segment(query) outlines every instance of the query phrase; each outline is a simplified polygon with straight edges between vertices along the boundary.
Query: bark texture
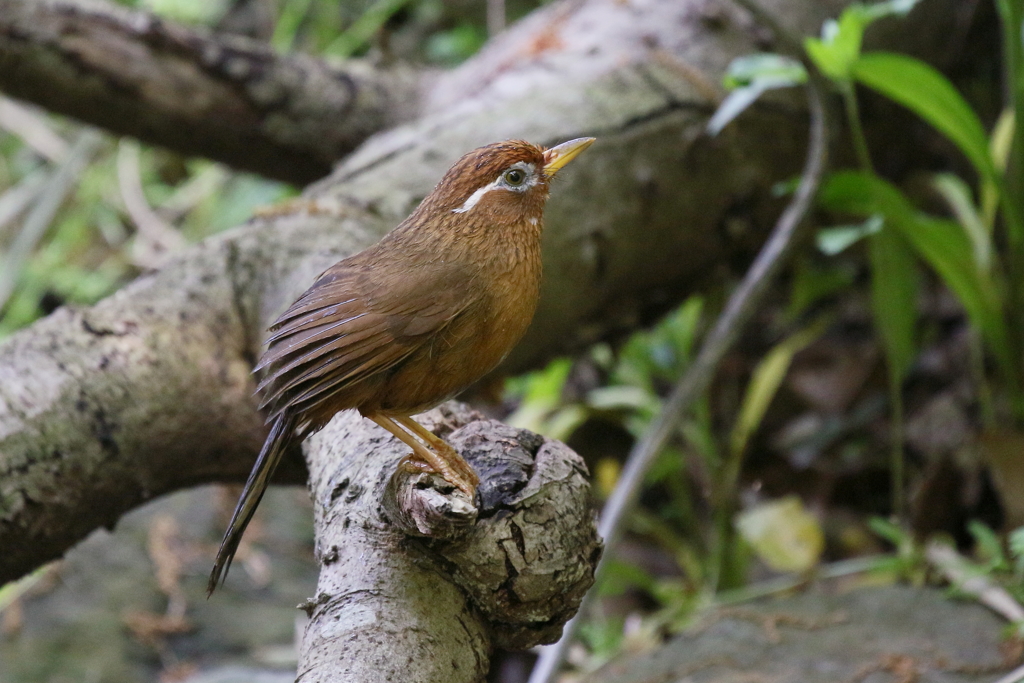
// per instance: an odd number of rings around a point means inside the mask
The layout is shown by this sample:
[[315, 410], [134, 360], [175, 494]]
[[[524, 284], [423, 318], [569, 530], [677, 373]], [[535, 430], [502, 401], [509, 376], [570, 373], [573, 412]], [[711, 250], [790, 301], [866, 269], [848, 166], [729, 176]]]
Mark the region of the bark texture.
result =
[[338, 67], [302, 54], [278, 55], [267, 44], [238, 36], [216, 35], [201, 29], [184, 27], [143, 12], [131, 11], [104, 3], [75, 0], [0, 0], [0, 90], [63, 114], [187, 154], [207, 157], [268, 177], [303, 184], [326, 175], [334, 162], [372, 134], [415, 116], [424, 76], [410, 68], [381, 69], [355, 60]]
[[591, 584], [600, 548], [588, 503], [589, 488], [583, 460], [561, 443], [490, 421], [455, 403], [419, 416], [425, 426], [448, 439], [481, 474], [480, 509], [435, 475], [410, 474], [397, 466], [408, 448], [352, 411], [338, 415], [327, 428], [307, 441], [310, 487], [316, 509], [317, 559], [322, 566], [316, 595], [305, 607], [310, 616], [301, 645], [298, 681], [439, 681], [467, 683], [483, 679], [492, 647], [523, 648], [555, 640]]
[[[159, 273], [144, 278], [90, 310], [62, 310], [0, 344], [0, 582], [14, 578], [55, 557], [89, 531], [153, 496], [202, 481], [239, 479], [248, 470], [263, 434], [248, 373], [267, 325], [331, 263], [367, 245], [405, 216], [457, 156], [479, 144], [514, 136], [548, 144], [587, 134], [599, 139], [555, 187], [546, 215], [544, 292], [534, 326], [504, 368], [515, 371], [629, 329], [665, 310], [727, 262], [743, 259], [759, 242], [776, 205], [769, 188], [798, 167], [804, 153], [804, 115], [780, 102], [749, 113], [714, 141], [702, 136], [713, 85], [731, 58], [764, 45], [764, 35], [730, 5], [706, 0], [588, 0], [549, 5], [505, 33], [477, 57], [440, 80], [421, 118], [370, 140], [300, 200], [255, 218], [249, 225], [201, 244]], [[767, 5], [801, 32], [811, 32], [842, 3], [775, 0]], [[943, 21], [952, 15], [952, 0], [924, 1], [913, 35], [941, 40]]]

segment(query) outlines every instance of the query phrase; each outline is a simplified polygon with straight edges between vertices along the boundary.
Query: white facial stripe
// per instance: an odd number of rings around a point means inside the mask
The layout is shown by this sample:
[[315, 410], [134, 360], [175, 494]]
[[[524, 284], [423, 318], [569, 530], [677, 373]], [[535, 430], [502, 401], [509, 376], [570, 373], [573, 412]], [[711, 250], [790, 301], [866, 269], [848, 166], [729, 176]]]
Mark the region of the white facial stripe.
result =
[[486, 193], [498, 187], [501, 178], [475, 191], [465, 202], [462, 206], [453, 210], [454, 213], [464, 213], [476, 206]]
[[503, 189], [507, 191], [522, 192], [534, 186], [539, 180], [535, 165], [527, 162], [519, 162], [510, 167], [520, 169], [526, 172], [527, 180], [522, 185], [515, 187], [508, 185], [504, 180], [504, 174], [508, 169], [502, 172], [495, 181], [475, 191], [464, 203], [461, 207], [452, 210], [453, 213], [464, 213], [475, 207], [487, 192], [496, 189]]

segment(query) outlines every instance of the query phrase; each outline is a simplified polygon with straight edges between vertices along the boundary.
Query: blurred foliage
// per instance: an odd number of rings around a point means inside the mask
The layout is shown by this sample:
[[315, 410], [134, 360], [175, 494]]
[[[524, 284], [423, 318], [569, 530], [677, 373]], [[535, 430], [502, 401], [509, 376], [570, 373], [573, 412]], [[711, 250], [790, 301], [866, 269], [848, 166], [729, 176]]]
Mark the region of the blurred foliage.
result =
[[[825, 183], [819, 202], [834, 213], [863, 217], [863, 224], [828, 229], [819, 236], [819, 246], [833, 254], [864, 238], [872, 268], [872, 301], [876, 328], [885, 349], [889, 370], [893, 433], [891, 458], [893, 509], [901, 517], [904, 513], [902, 385], [920, 347], [916, 334], [918, 294], [918, 261], [931, 267], [959, 299], [996, 366], [997, 403], [993, 402], [989, 375], [979, 362], [976, 373], [986, 430], [995, 431], [998, 422], [1015, 430], [1024, 427], [1024, 207], [1021, 202], [1024, 195], [1024, 135], [1015, 124], [1024, 106], [1024, 65], [1020, 37], [1024, 9], [1019, 2], [996, 0], [1004, 31], [1003, 71], [1008, 95], [1005, 110], [989, 135], [979, 117], [946, 76], [917, 59], [899, 54], [861, 51], [864, 32], [873, 22], [887, 16], [908, 14], [918, 0], [890, 0], [869, 5], [855, 4], [824, 25], [820, 37], [804, 40], [808, 58], [842, 95], [859, 169], [835, 172]], [[862, 85], [908, 108], [956, 145], [976, 172], [977, 190], [971, 188], [971, 179], [947, 173], [934, 175], [933, 190], [948, 204], [952, 219], [923, 213], [901, 189], [876, 173], [863, 130], [855, 85]], [[808, 76], [800, 64], [775, 54], [738, 59], [730, 69], [734, 92], [713, 120], [717, 131], [767, 89], [803, 84]]]
[[[243, 173], [200, 159], [186, 159], [165, 150], [142, 146], [136, 168], [125, 168], [118, 151], [125, 145], [109, 137], [89, 155], [89, 162], [61, 193], [54, 180], [67, 161], [66, 153], [83, 128], [77, 124], [9, 101], [0, 110], [0, 272], [0, 338], [65, 304], [92, 304], [148, 270], [159, 266], [184, 246], [245, 222], [255, 209], [296, 195], [298, 189]], [[245, 17], [246, 13], [271, 18], [269, 40], [278, 51], [299, 50], [335, 59], [364, 54], [380, 59], [403, 59], [446, 66], [457, 64], [476, 52], [487, 38], [484, 3], [449, 3], [431, 0], [119, 0], [122, 5], [149, 11], [176, 21], [213, 27], [242, 25], [260, 33]], [[139, 229], [137, 218], [126, 208], [125, 193], [132, 194], [133, 175], [142, 187], [141, 194], [164, 234], [163, 239]], [[57, 213], [39, 226], [40, 235], [27, 235], [33, 211], [48, 199], [60, 205]], [[520, 17], [541, 3], [531, 0], [507, 3], [508, 20]], [[17, 122], [7, 116], [13, 107], [17, 113]]]
[[[827, 546], [820, 512], [807, 509], [799, 497], [764, 498], [755, 487], [744, 491], [741, 472], [752, 437], [757, 436], [784, 381], [794, 355], [825, 333], [832, 317], [805, 321], [838, 295], [851, 296], [861, 286], [850, 266], [850, 252], [867, 262], [865, 295], [888, 372], [890, 503], [893, 521], [877, 517], [862, 522], [891, 552], [850, 567], [920, 584], [930, 576], [921, 539], [909, 527], [904, 469], [904, 393], [926, 340], [919, 327], [926, 267], [956, 297], [972, 330], [972, 385], [977, 388], [979, 431], [1017, 433], [1024, 425], [1024, 135], [1015, 124], [1024, 114], [1024, 4], [1010, 0], [995, 0], [1004, 35], [1003, 78], [1007, 94], [1004, 110], [990, 131], [948, 78], [925, 63], [905, 55], [862, 51], [864, 33], [880, 18], [896, 21], [914, 8], [918, 0], [893, 0], [849, 6], [837, 19], [826, 22], [819, 37], [806, 38], [804, 58], [824, 76], [843, 102], [857, 168], [836, 170], [826, 180], [819, 195], [820, 206], [845, 223], [819, 229], [816, 242], [820, 255], [806, 253], [795, 259], [783, 324], [771, 331], [775, 341], [759, 352], [761, 358], [744, 372], [740, 397], [722, 408], [722, 381], [678, 427], [676, 439], [649, 474], [630, 528], [674, 560], [677, 575], [659, 576], [618, 556], [601, 591], [610, 598], [636, 591], [659, 604], [650, 618], [668, 631], [681, 627], [710, 594], [739, 587], [755, 569], [749, 553], [775, 572], [813, 573]], [[702, 302], [694, 297], [652, 330], [634, 335], [620, 347], [599, 346], [575, 365], [564, 359], [509, 386], [520, 402], [512, 419], [553, 436], [571, 439], [596, 417], [617, 422], [636, 438], [643, 434], [673, 382], [684, 373], [707, 320]], [[971, 174], [932, 173], [927, 196], [911, 193], [876, 171], [862, 126], [858, 85], [906, 107], [949, 141], [969, 161]], [[715, 135], [769, 90], [803, 85], [809, 79], [805, 64], [789, 55], [761, 54], [738, 57], [729, 67], [724, 83], [731, 91], [707, 125]], [[1019, 600], [1024, 599], [1024, 530], [1001, 537], [977, 521], [969, 527], [980, 570], [999, 580]], [[597, 617], [582, 631], [593, 656], [573, 661], [585, 671], [600, 665], [614, 648], [622, 648], [623, 619], [616, 613]], [[1004, 502], [1024, 492], [1020, 468], [1006, 467], [994, 477]], [[598, 367], [602, 385], [581, 392], [574, 384], [580, 363]], [[592, 463], [601, 494], [607, 496], [621, 464]], [[846, 568], [821, 569], [823, 575], [842, 575]], [[763, 595], [763, 591], [742, 589], [729, 594]], [[827, 439], [825, 424], [817, 422], [818, 438]], [[847, 453], [862, 452], [864, 447], [850, 444]]]
[[[43, 176], [23, 209], [0, 227], [0, 261], [6, 265], [0, 279], [15, 278], [7, 299], [0, 301], [0, 336], [6, 335], [63, 304], [92, 304], [173, 255], [169, 249], [153, 254], [142, 248], [147, 236], [140, 233], [125, 206], [124, 187], [118, 176], [118, 142], [108, 138], [73, 182], [61, 206], [34, 249], [12, 263], [8, 257], [32, 211], [52, 193], [63, 162], [43, 159], [13, 134], [3, 131], [3, 121], [0, 115], [0, 148], [5, 178], [0, 184], [0, 204], [31, 182], [36, 173]], [[295, 192], [293, 188], [247, 174], [235, 173], [213, 162], [195, 159], [185, 160], [161, 149], [144, 149], [141, 158], [140, 174], [146, 201], [167, 226], [183, 238], [175, 247], [199, 240], [245, 221], [255, 208], [282, 200]], [[36, 125], [62, 137], [72, 137], [80, 127], [31, 110]]]

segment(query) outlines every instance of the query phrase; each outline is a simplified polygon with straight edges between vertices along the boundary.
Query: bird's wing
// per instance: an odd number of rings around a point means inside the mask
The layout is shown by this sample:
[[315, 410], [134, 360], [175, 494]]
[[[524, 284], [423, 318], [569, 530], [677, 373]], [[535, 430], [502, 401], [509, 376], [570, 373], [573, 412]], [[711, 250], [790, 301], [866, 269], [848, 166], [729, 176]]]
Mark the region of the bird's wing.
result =
[[457, 269], [433, 263], [429, 268], [400, 269], [389, 265], [373, 268], [350, 259], [342, 262], [325, 272], [310, 289], [283, 314], [271, 329], [267, 350], [256, 369], [267, 371], [258, 389], [262, 395], [261, 408], [270, 408], [270, 420], [288, 407], [298, 408], [313, 405], [392, 368], [446, 327], [449, 322], [475, 300], [471, 278]]

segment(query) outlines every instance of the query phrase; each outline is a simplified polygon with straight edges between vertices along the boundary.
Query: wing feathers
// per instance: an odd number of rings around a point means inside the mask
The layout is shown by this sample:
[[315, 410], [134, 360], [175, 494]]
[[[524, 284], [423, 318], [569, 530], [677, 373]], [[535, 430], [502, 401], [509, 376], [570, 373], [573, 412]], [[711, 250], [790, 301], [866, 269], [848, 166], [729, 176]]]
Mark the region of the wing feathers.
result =
[[[332, 398], [332, 408], [356, 407], [368, 388], [364, 383], [388, 371], [444, 331], [449, 322], [477, 298], [471, 280], [461, 273], [438, 273], [438, 286], [423, 281], [418, 272], [389, 263], [388, 289], [382, 288], [383, 269], [343, 261], [322, 275], [312, 287], [282, 315], [271, 329], [267, 350], [256, 368], [266, 373], [258, 388], [262, 398], [261, 407], [270, 409], [272, 419], [290, 407], [301, 410]], [[393, 277], [398, 271], [403, 277]]]
[[[264, 397], [260, 408], [278, 402], [286, 394], [294, 394], [300, 384], [328, 375], [349, 376], [353, 364], [361, 365], [373, 358], [380, 348], [386, 344], [387, 339], [384, 335], [376, 334], [349, 348], [347, 338], [338, 340], [334, 343], [315, 348], [314, 352], [293, 361], [287, 368], [277, 369], [261, 383]], [[330, 352], [340, 350], [336, 355], [324, 356]]]

